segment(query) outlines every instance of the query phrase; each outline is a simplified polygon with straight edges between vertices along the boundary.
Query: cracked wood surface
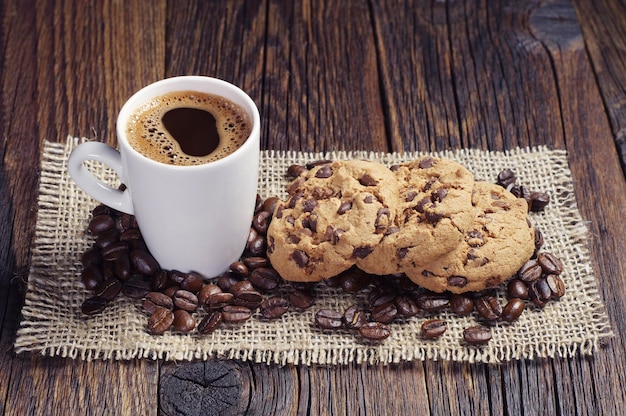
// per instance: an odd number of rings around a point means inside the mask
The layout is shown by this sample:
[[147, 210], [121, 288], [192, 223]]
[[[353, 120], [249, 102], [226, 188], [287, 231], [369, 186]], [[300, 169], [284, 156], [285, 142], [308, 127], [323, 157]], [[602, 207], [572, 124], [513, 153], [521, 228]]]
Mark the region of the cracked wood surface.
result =
[[[301, 414], [305, 415], [382, 414], [618, 414], [626, 402], [620, 375], [626, 372], [625, 340], [626, 296], [624, 248], [626, 127], [625, 92], [626, 4], [621, 0], [525, 1], [510, 0], [409, 2], [381, 1], [264, 0], [87, 2], [32, 0], [0, 2], [2, 74], [0, 204], [0, 415], [72, 414]], [[260, 107], [263, 149], [411, 151], [469, 147], [496, 150], [543, 144], [568, 151], [580, 212], [589, 226], [591, 258], [616, 336], [592, 357], [527, 360], [491, 365], [425, 361], [386, 366], [270, 366], [230, 361], [191, 363], [84, 361], [13, 354], [12, 345], [19, 322], [35, 224], [39, 154], [43, 139], [63, 141], [69, 133], [115, 144], [114, 121], [120, 106], [135, 90], [160, 78], [185, 74], [202, 74], [226, 79], [245, 89]], [[193, 402], [192, 397], [208, 399], [201, 407]]]

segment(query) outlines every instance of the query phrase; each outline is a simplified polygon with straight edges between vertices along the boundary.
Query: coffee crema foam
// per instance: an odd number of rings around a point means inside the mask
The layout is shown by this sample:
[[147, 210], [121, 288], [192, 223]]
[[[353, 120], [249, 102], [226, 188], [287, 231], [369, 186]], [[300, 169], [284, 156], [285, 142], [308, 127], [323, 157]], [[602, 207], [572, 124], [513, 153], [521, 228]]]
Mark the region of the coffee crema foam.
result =
[[[135, 150], [147, 157], [155, 161], [171, 165], [187, 166], [204, 164], [224, 158], [239, 148], [248, 138], [252, 130], [252, 123], [246, 111], [238, 105], [221, 96], [193, 91], [175, 91], [156, 97], [136, 110], [130, 117], [127, 123], [126, 132], [128, 141]], [[167, 112], [179, 108], [190, 108], [203, 110], [208, 112], [215, 118], [219, 141], [216, 148], [207, 155], [197, 156], [186, 154], [182, 149], [178, 141], [172, 136], [163, 123], [163, 117]]]

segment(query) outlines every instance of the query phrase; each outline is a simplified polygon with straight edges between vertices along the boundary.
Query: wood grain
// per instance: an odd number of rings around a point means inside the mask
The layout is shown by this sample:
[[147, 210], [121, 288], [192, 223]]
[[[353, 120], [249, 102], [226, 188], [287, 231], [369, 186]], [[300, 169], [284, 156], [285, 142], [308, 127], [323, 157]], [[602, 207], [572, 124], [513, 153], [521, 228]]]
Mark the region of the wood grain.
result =
[[603, 0], [591, 2], [576, 0], [574, 3], [580, 19], [586, 47], [600, 90], [605, 108], [608, 114], [611, 128], [624, 173], [626, 176], [626, 63], [623, 58], [626, 47], [626, 27], [624, 23], [626, 19], [626, 6], [624, 2]]
[[591, 258], [616, 336], [592, 357], [524, 360], [497, 365], [426, 361], [385, 366], [283, 366], [223, 361], [233, 369], [241, 394], [227, 414], [349, 415], [362, 414], [611, 414], [626, 406], [620, 375], [626, 372], [626, 330], [620, 323], [626, 319], [625, 259], [620, 254], [625, 246], [626, 186], [620, 160], [624, 164], [624, 47], [626, 43], [626, 8], [621, 0], [573, 1], [460, 0], [435, 2], [360, 0], [340, 2], [318, 0], [284, 1], [273, 0], [120, 2], [112, 0], [82, 4], [68, 0], [7, 0], [0, 3], [2, 30], [0, 37], [2, 73], [0, 204], [0, 414], [168, 414], [161, 395], [168, 392], [168, 377], [195, 364], [184, 363], [93, 361], [14, 355], [12, 349], [28, 271], [36, 213], [39, 153], [43, 139], [63, 141], [69, 133], [115, 144], [114, 125], [118, 109], [133, 92], [156, 79], [185, 73], [220, 77], [241, 86], [256, 101], [262, 116], [262, 148], [313, 151], [356, 149], [387, 151], [432, 150], [467, 147], [497, 150], [543, 144], [568, 151], [579, 208], [590, 231]]

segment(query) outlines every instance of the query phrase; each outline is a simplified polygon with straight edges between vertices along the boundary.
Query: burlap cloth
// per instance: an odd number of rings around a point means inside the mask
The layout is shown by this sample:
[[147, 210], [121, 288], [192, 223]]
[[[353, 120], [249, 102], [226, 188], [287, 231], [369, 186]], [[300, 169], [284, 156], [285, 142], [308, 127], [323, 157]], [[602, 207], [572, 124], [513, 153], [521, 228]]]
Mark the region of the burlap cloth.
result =
[[[36, 231], [22, 321], [15, 342], [15, 351], [84, 359], [122, 359], [141, 358], [175, 360], [209, 359], [215, 357], [281, 364], [299, 364], [392, 363], [415, 360], [449, 360], [492, 363], [515, 359], [591, 354], [600, 347], [602, 339], [613, 335], [589, 260], [586, 227], [577, 208], [566, 151], [545, 148], [517, 149], [502, 153], [467, 149], [434, 154], [461, 162], [478, 178], [493, 181], [502, 168], [513, 168], [521, 183], [532, 189], [547, 191], [552, 201], [543, 213], [531, 213], [532, 222], [544, 233], [545, 241], [544, 250], [552, 252], [562, 259], [567, 293], [560, 301], [552, 301], [543, 309], [530, 306], [514, 324], [498, 323], [493, 329], [493, 339], [484, 347], [468, 347], [461, 343], [463, 329], [477, 323], [476, 316], [460, 317], [450, 313], [438, 314], [449, 323], [447, 332], [437, 341], [420, 339], [420, 326], [427, 317], [420, 315], [407, 321], [391, 324], [392, 335], [382, 343], [365, 344], [349, 331], [327, 332], [316, 329], [312, 323], [317, 310], [326, 307], [342, 310], [355, 301], [354, 296], [318, 284], [316, 305], [306, 312], [288, 312], [280, 320], [270, 321], [254, 318], [241, 325], [223, 326], [211, 335], [169, 333], [154, 337], [145, 331], [147, 319], [140, 306], [140, 302], [120, 297], [99, 316], [84, 316], [79, 307], [88, 294], [80, 281], [80, 254], [92, 245], [92, 237], [85, 232], [90, 213], [96, 202], [76, 187], [67, 175], [67, 156], [80, 140], [70, 137], [67, 143], [45, 143], [42, 156]], [[323, 154], [265, 151], [261, 155], [259, 193], [263, 196], [284, 196], [287, 180], [284, 175], [289, 165], [317, 159], [363, 158], [377, 160], [387, 165], [414, 158], [419, 154], [386, 154], [366, 152], [336, 152]], [[112, 171], [95, 164], [90, 168], [105, 180], [116, 183]]]

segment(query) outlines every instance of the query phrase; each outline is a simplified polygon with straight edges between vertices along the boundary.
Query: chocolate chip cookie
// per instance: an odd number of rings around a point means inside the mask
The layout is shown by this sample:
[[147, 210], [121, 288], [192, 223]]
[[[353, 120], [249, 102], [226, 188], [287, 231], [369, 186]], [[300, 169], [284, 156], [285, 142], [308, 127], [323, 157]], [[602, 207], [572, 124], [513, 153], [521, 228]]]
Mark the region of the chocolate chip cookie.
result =
[[528, 210], [527, 202], [522, 198], [517, 198], [500, 186], [476, 180], [472, 193], [472, 220], [469, 226], [463, 228], [463, 238], [456, 248], [423, 266], [417, 264], [405, 267], [404, 271], [410, 279], [419, 285], [436, 292], [449, 291], [455, 293], [478, 291], [495, 286], [510, 278], [532, 256], [534, 249], [534, 229], [527, 216]]
[[348, 269], [358, 261], [369, 256], [395, 221], [398, 184], [394, 174], [383, 165], [374, 162], [353, 160], [334, 162], [315, 167], [296, 178], [288, 187], [289, 200], [277, 203], [268, 231], [268, 256], [273, 266], [284, 279], [294, 281], [317, 281], [334, 276]]
[[384, 275], [402, 272], [406, 268], [418, 268], [426, 265], [455, 248], [463, 240], [463, 232], [472, 222], [472, 203], [471, 199], [474, 180], [472, 174], [460, 164], [450, 160], [426, 156], [413, 161], [392, 167], [398, 184], [398, 211], [393, 224], [389, 227], [378, 245], [368, 257], [357, 260], [357, 266], [368, 273]]

